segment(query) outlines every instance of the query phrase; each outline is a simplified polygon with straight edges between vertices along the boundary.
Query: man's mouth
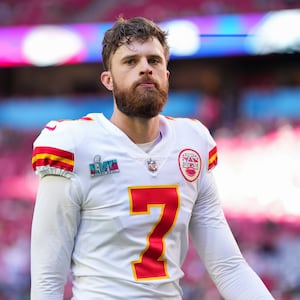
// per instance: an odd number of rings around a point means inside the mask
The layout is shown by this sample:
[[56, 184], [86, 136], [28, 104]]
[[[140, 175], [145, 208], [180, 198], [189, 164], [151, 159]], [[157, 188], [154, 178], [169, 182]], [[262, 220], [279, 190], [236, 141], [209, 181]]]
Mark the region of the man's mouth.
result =
[[155, 83], [151, 82], [142, 82], [137, 85], [139, 86], [149, 88], [154, 88], [155, 87]]
[[136, 82], [136, 87], [137, 87], [141, 86], [139, 87], [150, 88], [155, 88], [157, 85], [155, 81], [151, 79], [146, 76], [147, 77], [140, 78], [140, 80]]

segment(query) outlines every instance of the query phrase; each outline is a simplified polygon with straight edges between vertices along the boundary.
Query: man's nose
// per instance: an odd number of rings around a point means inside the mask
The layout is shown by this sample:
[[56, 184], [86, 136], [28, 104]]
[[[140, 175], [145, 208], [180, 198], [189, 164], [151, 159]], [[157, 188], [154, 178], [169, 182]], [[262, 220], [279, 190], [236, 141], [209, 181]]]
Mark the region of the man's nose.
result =
[[141, 63], [140, 70], [140, 75], [152, 75], [152, 68], [148, 61], [149, 60], [143, 59], [145, 60], [141, 60], [140, 65]]

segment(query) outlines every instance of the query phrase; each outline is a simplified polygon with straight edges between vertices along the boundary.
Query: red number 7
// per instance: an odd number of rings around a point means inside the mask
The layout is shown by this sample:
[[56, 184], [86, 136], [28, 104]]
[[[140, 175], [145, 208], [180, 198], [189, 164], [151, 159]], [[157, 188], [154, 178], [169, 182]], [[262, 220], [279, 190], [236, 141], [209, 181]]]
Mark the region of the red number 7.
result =
[[144, 214], [150, 214], [151, 207], [161, 207], [161, 213], [156, 223], [154, 223], [146, 238], [146, 248], [141, 252], [138, 260], [132, 262], [132, 267], [135, 279], [138, 280], [143, 280], [163, 278], [169, 277], [167, 269], [167, 262], [164, 257], [165, 250], [165, 243], [164, 238], [170, 231], [175, 223], [177, 217], [179, 206], [179, 196], [177, 186], [157, 186], [153, 187], [129, 187], [130, 209], [131, 215]]

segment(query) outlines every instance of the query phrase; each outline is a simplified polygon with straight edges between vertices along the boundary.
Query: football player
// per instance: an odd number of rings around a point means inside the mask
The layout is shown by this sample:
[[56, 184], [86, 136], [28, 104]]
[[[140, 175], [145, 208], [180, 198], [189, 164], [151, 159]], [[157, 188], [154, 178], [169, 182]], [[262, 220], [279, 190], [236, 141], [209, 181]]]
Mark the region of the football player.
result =
[[166, 117], [161, 112], [168, 99], [169, 73], [167, 68], [169, 53], [166, 33], [150, 20], [140, 17], [126, 20], [121, 18], [104, 34], [102, 55], [104, 70], [100, 77], [103, 84], [113, 94], [114, 110], [109, 119], [100, 113], [92, 113], [78, 120], [50, 121], [35, 141], [32, 161], [34, 170], [40, 177], [32, 227], [31, 270], [32, 277], [31, 300], [61, 300], [70, 266], [72, 271], [72, 281], [73, 299], [80, 300], [154, 299], [167, 300], [180, 300], [183, 296], [179, 281], [184, 275], [181, 267], [188, 250], [190, 236], [213, 281], [224, 298], [232, 300], [269, 300], [273, 298], [261, 280], [244, 259], [225, 219], [212, 171], [217, 163], [217, 150], [215, 142], [205, 127], [197, 120]]

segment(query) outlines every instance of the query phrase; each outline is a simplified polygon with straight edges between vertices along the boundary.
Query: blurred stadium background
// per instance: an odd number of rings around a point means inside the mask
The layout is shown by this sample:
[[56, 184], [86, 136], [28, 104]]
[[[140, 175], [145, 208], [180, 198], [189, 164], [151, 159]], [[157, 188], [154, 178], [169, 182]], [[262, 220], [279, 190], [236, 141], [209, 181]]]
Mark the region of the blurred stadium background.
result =
[[[102, 34], [120, 13], [125, 17], [144, 16], [158, 22], [170, 32], [171, 56], [169, 67], [171, 72], [170, 99], [164, 113], [169, 115], [199, 118], [211, 131], [218, 143], [220, 163], [215, 172], [220, 188], [225, 213], [243, 252], [251, 266], [255, 269], [278, 300], [300, 300], [300, 45], [300, 0], [193, 0], [189, 1], [147, 0], [127, 1], [119, 0], [33, 0], [29, 1], [13, 0], [2, 0], [0, 4], [0, 245], [0, 300], [29, 300], [30, 277], [29, 258], [31, 221], [37, 185], [37, 179], [31, 168], [32, 142], [46, 123], [52, 119], [78, 118], [89, 112], [100, 111], [109, 116], [112, 109], [111, 95], [106, 92], [99, 82], [99, 75], [102, 69], [100, 58]], [[192, 247], [184, 265], [186, 275], [182, 282], [186, 300], [222, 300], [216, 290]], [[70, 283], [65, 292], [66, 299], [71, 298]]]

